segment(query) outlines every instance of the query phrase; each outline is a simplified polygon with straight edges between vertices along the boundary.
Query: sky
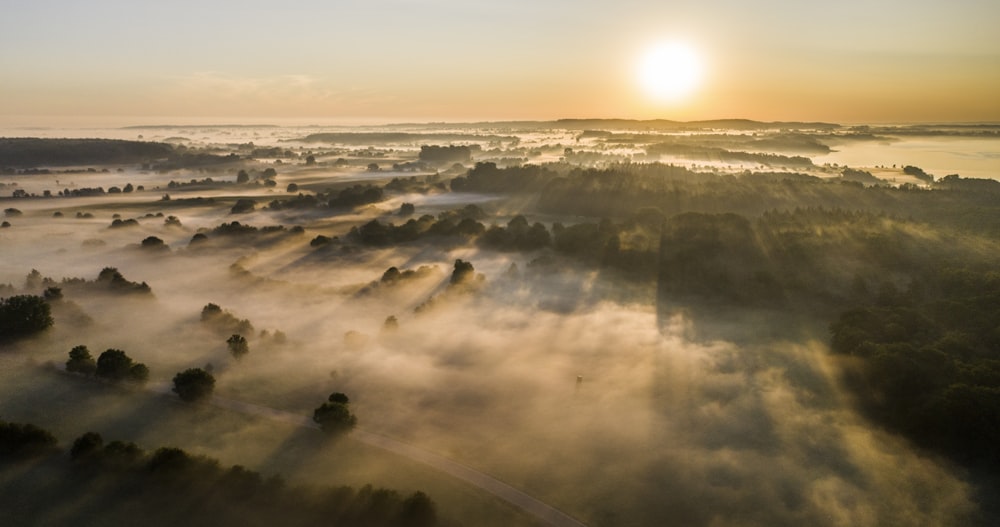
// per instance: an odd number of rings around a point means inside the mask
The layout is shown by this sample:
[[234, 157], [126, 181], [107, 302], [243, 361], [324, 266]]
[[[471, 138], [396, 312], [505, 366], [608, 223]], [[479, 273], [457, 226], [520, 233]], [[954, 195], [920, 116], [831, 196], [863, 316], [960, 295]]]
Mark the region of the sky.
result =
[[[510, 120], [602, 117], [687, 120], [729, 118], [867, 123], [946, 122], [1000, 122], [1000, 3], [995, 0], [840, 0], [826, 3], [779, 0], [592, 0], [510, 0], [489, 2], [474, 0], [254, 1], [0, 0], [0, 124], [27, 126], [104, 121], [128, 124], [183, 122], [373, 122]], [[661, 42], [681, 42], [695, 53], [702, 73], [696, 86], [687, 96], [664, 99], [651, 96], [640, 84], [638, 66], [647, 51]]]

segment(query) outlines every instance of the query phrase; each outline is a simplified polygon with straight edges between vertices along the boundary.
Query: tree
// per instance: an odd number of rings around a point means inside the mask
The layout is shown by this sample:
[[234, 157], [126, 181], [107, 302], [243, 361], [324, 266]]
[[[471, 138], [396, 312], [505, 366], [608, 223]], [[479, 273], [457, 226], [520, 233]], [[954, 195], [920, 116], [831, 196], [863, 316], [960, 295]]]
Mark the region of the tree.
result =
[[234, 334], [226, 340], [230, 352], [236, 359], [240, 359], [249, 352], [248, 342], [247, 342], [246, 338], [238, 334]]
[[43, 297], [31, 295], [18, 295], [7, 298], [0, 299], [0, 339], [22, 337], [38, 333], [47, 329], [54, 323], [51, 313], [51, 308], [49, 304]]
[[215, 378], [208, 372], [200, 368], [192, 368], [176, 374], [173, 380], [174, 387], [172, 391], [177, 394], [183, 401], [190, 402], [194, 402], [205, 399], [211, 396], [215, 386]]
[[11, 423], [0, 421], [0, 459], [26, 459], [46, 454], [54, 449], [57, 442], [56, 438], [49, 432], [32, 424]]
[[404, 500], [401, 505], [400, 518], [401, 525], [408, 527], [431, 527], [437, 524], [437, 514], [435, 505], [428, 495], [420, 491], [418, 491]]
[[99, 356], [96, 363], [95, 375], [115, 382], [127, 380], [140, 383], [145, 382], [148, 378], [148, 368], [143, 364], [134, 362], [124, 351], [116, 349], [108, 349]]
[[316, 162], [315, 156], [311, 155], [310, 155], [306, 157], [306, 165], [314, 165]]
[[473, 279], [474, 275], [474, 267], [470, 262], [466, 262], [460, 259], [457, 259], [454, 264], [453, 272], [450, 279], [450, 283], [455, 285], [465, 283]]
[[249, 180], [249, 174], [245, 171], [247, 170], [240, 170], [237, 175], [237, 180], [235, 181], [239, 184], [247, 183]]
[[148, 236], [142, 240], [141, 245], [142, 249], [159, 250], [168, 249], [167, 245], [164, 242], [161, 238], [154, 236]]
[[324, 432], [333, 435], [340, 435], [348, 432], [354, 428], [357, 423], [357, 419], [355, 415], [351, 413], [348, 407], [349, 401], [348, 397], [344, 394], [339, 392], [335, 392], [328, 397], [328, 402], [323, 403], [322, 405], [314, 410], [313, 421], [317, 423]]
[[78, 345], [71, 349], [69, 353], [69, 359], [66, 363], [66, 370], [70, 372], [80, 373], [88, 375], [94, 374], [97, 368], [96, 362], [91, 355], [86, 345]]
[[93, 432], [87, 432], [76, 439], [70, 451], [70, 456], [73, 461], [82, 461], [89, 458], [97, 457], [102, 451], [104, 444], [103, 438], [100, 434]]
[[235, 214], [246, 213], [254, 211], [256, 205], [256, 201], [251, 199], [240, 199], [232, 206], [230, 213]]

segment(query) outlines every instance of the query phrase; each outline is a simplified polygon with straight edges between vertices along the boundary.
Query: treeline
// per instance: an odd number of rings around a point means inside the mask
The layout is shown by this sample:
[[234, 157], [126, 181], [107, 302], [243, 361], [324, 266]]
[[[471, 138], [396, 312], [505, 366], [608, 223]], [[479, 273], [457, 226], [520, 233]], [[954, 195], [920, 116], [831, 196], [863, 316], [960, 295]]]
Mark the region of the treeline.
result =
[[[363, 245], [382, 246], [413, 242], [419, 240], [455, 244], [475, 244], [484, 248], [500, 251], [554, 251], [589, 266], [618, 269], [624, 271], [633, 280], [653, 280], [656, 276], [660, 229], [663, 222], [663, 215], [656, 209], [641, 210], [618, 223], [606, 219], [591, 223], [587, 222], [566, 226], [558, 222], [549, 227], [539, 222], [530, 223], [524, 215], [516, 215], [505, 224], [486, 225], [480, 221], [486, 215], [478, 206], [470, 205], [460, 209], [442, 213], [437, 216], [425, 215], [398, 225], [372, 220], [361, 226], [352, 228], [346, 237], [347, 241]], [[325, 236], [312, 241], [314, 246], [323, 246], [333, 240]]]
[[574, 169], [562, 176], [544, 168], [538, 168], [542, 175], [535, 178], [518, 177], [516, 170], [506, 169], [479, 170], [477, 178], [470, 175], [457, 185], [461, 189], [511, 193], [544, 179], [537, 208], [547, 213], [581, 215], [597, 217], [624, 217], [643, 207], [656, 207], [668, 216], [689, 212], [714, 213], [735, 213], [752, 218], [770, 210], [789, 210], [797, 207], [857, 210], [889, 214], [950, 227], [958, 230], [1000, 236], [1000, 183], [950, 176], [943, 179], [932, 191], [911, 186], [866, 186], [860, 183], [839, 180], [827, 180], [803, 174], [747, 172], [739, 175], [725, 175], [692, 171], [683, 167], [655, 163], [651, 164], [623, 164], [601, 169]]
[[811, 158], [800, 156], [789, 156], [767, 153], [757, 153], [741, 151], [732, 151], [721, 147], [688, 145], [672, 143], [660, 143], [646, 146], [647, 155], [666, 155], [675, 156], [686, 159], [723, 162], [724, 163], [752, 163], [770, 166], [805, 168], [814, 167]]
[[868, 300], [842, 313], [831, 326], [831, 348], [836, 353], [858, 358], [860, 362], [849, 370], [849, 384], [867, 413], [883, 424], [906, 435], [921, 445], [939, 450], [963, 462], [1000, 470], [1000, 325], [1000, 272], [951, 267], [924, 272], [903, 291], [888, 285], [873, 291]]
[[847, 209], [800, 208], [786, 211], [770, 211], [753, 220], [738, 214], [685, 213], [665, 221], [661, 240], [659, 278], [661, 299], [744, 306], [809, 307], [824, 309], [844, 309], [860, 291], [877, 287], [885, 281], [903, 283], [943, 265], [956, 261], [988, 265], [996, 259], [989, 247], [974, 239], [942, 243], [935, 237], [941, 233], [928, 225], [881, 214]]
[[[438, 163], [453, 162], [467, 163], [471, 162], [473, 147], [466, 145], [453, 145], [449, 146], [429, 145], [422, 145], [419, 154], [418, 158], [422, 161]], [[482, 148], [475, 144], [475, 150], [479, 151]]]
[[118, 163], [125, 164], [148, 162], [168, 158], [176, 153], [171, 145], [164, 143], [103, 139], [56, 139], [34, 138], [0, 138], [0, 166], [9, 167], [23, 167]]
[[175, 526], [180, 525], [245, 526], [315, 526], [430, 527], [440, 524], [434, 502], [422, 491], [404, 496], [395, 491], [368, 485], [358, 489], [346, 486], [325, 488], [289, 486], [280, 476], [267, 477], [238, 465], [225, 468], [215, 459], [191, 454], [179, 448], [165, 447], [148, 453], [133, 443], [118, 441], [105, 442], [101, 435], [89, 431], [74, 440], [68, 456], [59, 451], [57, 441], [51, 433], [34, 425], [0, 421], [0, 473], [5, 476], [0, 498], [5, 526], [38, 525], [40, 518], [50, 518], [53, 522], [80, 526], [123, 525]]
[[234, 221], [232, 222], [225, 222], [211, 229], [202, 228], [189, 240], [188, 249], [199, 249], [211, 247], [215, 242], [237, 241], [241, 243], [250, 242], [260, 244], [278, 243], [290, 237], [296, 237], [304, 234], [305, 230], [302, 226], [295, 226], [288, 228], [282, 225], [271, 225], [260, 227]]
[[382, 188], [374, 185], [354, 185], [337, 191], [331, 190], [314, 194], [302, 194], [286, 199], [272, 200], [268, 205], [269, 210], [310, 209], [319, 207], [340, 208], [349, 208], [381, 202], [384, 198], [384, 192]]

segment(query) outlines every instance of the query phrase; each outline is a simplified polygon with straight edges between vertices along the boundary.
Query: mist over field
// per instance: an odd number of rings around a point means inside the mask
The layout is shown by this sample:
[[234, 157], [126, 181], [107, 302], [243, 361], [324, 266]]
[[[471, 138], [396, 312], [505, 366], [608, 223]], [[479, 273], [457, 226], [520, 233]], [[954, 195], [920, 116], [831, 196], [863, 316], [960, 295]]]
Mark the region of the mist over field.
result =
[[[997, 128], [846, 127], [816, 123], [566, 122], [362, 127], [179, 126], [80, 131], [6, 131], [0, 142], [0, 193], [5, 222], [0, 234], [0, 297], [35, 296], [51, 310], [52, 327], [0, 335], [0, 419], [48, 428], [65, 451], [88, 430], [152, 450], [171, 445], [299, 485], [383, 487], [431, 496], [441, 525], [540, 525], [548, 522], [433, 467], [357, 439], [357, 431], [388, 437], [488, 474], [588, 525], [986, 525], [997, 519], [998, 318], [1000, 214]], [[214, 375], [214, 396], [308, 418], [333, 393], [347, 394], [358, 428], [337, 437], [234, 407], [180, 402], [171, 390], [176, 374], [195, 367]], [[63, 371], [71, 349], [80, 344], [96, 355], [117, 348], [148, 367], [146, 384], [117, 384]], [[0, 488], [43, 484], [47, 475], [22, 468], [0, 471]], [[55, 500], [47, 524], [87, 519], [85, 503]], [[240, 357], [226, 341], [238, 333], [250, 350]]]

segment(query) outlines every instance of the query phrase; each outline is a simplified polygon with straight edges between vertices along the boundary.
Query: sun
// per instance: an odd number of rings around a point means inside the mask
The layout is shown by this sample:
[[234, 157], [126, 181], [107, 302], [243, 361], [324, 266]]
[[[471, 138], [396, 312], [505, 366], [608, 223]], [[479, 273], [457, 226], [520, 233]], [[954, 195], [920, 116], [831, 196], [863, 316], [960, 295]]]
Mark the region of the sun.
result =
[[674, 102], [682, 100], [692, 95], [700, 85], [703, 74], [703, 64], [701, 58], [693, 47], [683, 42], [662, 42], [651, 47], [641, 56], [637, 69], [639, 84], [647, 95], [659, 101]]

